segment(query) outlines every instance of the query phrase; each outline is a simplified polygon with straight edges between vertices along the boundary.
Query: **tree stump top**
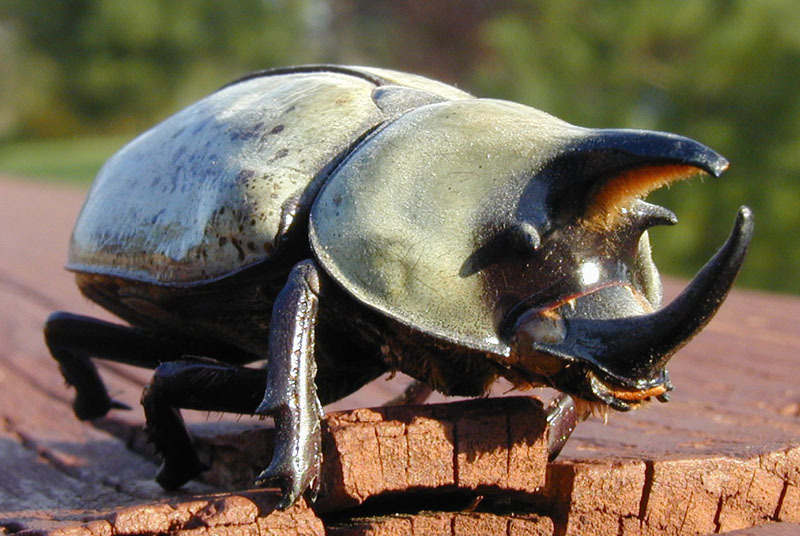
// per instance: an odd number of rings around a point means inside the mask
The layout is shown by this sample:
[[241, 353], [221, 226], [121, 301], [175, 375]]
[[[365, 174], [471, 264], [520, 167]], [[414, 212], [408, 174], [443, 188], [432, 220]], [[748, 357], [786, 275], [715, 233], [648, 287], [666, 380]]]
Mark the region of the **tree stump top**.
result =
[[[221, 463], [213, 475], [226, 482], [197, 482], [168, 495], [153, 482], [156, 466], [141, 433], [142, 411], [118, 412], [92, 425], [75, 420], [71, 410], [71, 395], [42, 342], [41, 326], [48, 313], [57, 309], [112, 318], [79, 296], [70, 274], [63, 270], [69, 234], [85, 193], [74, 188], [1, 179], [0, 190], [0, 366], [0, 531], [8, 533], [88, 535], [252, 532], [284, 534], [555, 534], [702, 534], [735, 530], [734, 534], [786, 534], [800, 530], [800, 472], [799, 298], [735, 290], [707, 329], [675, 356], [669, 368], [676, 388], [669, 404], [653, 403], [639, 411], [593, 418], [579, 426], [557, 463], [540, 464], [542, 452], [536, 441], [540, 411], [536, 402], [482, 400], [441, 410], [404, 408], [388, 412], [331, 414], [326, 421], [339, 456], [346, 456], [348, 467], [377, 463], [383, 475], [396, 474], [396, 480], [354, 477], [360, 500], [346, 494], [324, 508], [301, 504], [285, 512], [274, 512], [275, 492], [268, 490], [230, 490], [231, 483], [247, 471], [249, 458], [268, 455], [262, 423], [188, 412], [201, 449]], [[100, 369], [115, 397], [135, 405], [149, 372], [105, 363]], [[405, 379], [379, 380], [327, 410], [374, 407], [402, 391]], [[414, 452], [424, 472], [407, 473]], [[497, 429], [516, 440], [490, 442]], [[667, 294], [678, 293], [681, 283], [668, 281]], [[373, 451], [360, 447], [372, 436]], [[497, 395], [514, 394], [505, 392], [507, 386], [497, 385]], [[453, 467], [462, 467], [458, 480], [452, 473]], [[412, 449], [409, 433], [420, 441]]]

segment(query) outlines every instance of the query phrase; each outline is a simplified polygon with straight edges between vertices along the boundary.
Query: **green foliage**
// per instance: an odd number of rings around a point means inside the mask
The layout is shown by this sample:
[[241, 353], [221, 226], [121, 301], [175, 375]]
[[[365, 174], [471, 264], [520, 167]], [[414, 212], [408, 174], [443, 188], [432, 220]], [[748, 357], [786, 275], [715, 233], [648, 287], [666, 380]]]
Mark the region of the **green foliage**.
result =
[[[731, 160], [731, 169], [720, 179], [697, 180], [655, 193], [650, 198], [673, 209], [682, 221], [678, 226], [653, 232], [655, 258], [665, 272], [690, 276], [725, 238], [738, 205], [748, 203], [756, 213], [756, 236], [740, 282], [753, 287], [800, 292], [800, 134], [800, 13], [794, 0], [694, 0], [681, 2], [530, 0], [404, 0], [241, 0], [233, 3], [208, 0], [60, 0], [5, 0], [0, 3], [0, 139], [141, 131], [153, 122], [248, 70], [305, 62], [336, 62], [380, 65], [427, 74], [467, 88], [476, 94], [524, 102], [582, 126], [660, 129], [680, 133], [710, 145]], [[51, 158], [24, 157], [35, 146], [22, 143], [0, 151], [0, 169], [29, 171], [36, 161], [75, 170], [68, 155], [49, 145]]]
[[88, 129], [136, 130], [150, 124], [154, 118], [212, 90], [228, 79], [249, 71], [290, 61], [305, 61], [301, 32], [303, 2], [251, 0], [220, 2], [212, 0], [139, 0], [135, 2], [112, 0], [66, 0], [58, 2], [22, 0], [8, 0], [0, 15], [8, 26], [25, 35], [29, 58], [36, 63], [46, 64], [45, 76], [30, 73], [21, 63], [18, 68], [20, 89], [27, 93], [47, 95], [22, 118], [18, 129], [23, 134], [39, 136], [60, 135]]
[[71, 181], [85, 186], [95, 176], [106, 159], [118, 150], [128, 141], [129, 136], [113, 136], [54, 139], [42, 139], [13, 142], [0, 147], [0, 170], [4, 173], [16, 176]]

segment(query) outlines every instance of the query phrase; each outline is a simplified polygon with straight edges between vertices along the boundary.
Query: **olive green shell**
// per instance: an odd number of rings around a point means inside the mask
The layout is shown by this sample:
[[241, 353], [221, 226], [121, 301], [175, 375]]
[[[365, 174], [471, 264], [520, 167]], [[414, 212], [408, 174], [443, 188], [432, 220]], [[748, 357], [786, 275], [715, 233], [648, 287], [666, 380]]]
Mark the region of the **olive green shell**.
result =
[[[169, 286], [191, 286], [221, 278], [268, 259], [291, 222], [289, 206], [310, 188], [318, 187], [314, 179], [324, 175], [339, 156], [372, 129], [410, 109], [445, 100], [472, 98], [456, 88], [417, 76], [380, 69], [310, 66], [257, 74], [230, 85], [179, 112], [132, 141], [108, 161], [97, 176], [74, 229], [67, 266], [70, 270], [117, 276]], [[302, 197], [309, 204], [314, 195]]]
[[[465, 262], [495, 230], [515, 221], [535, 221], [544, 196], [531, 196], [532, 178], [551, 157], [588, 132], [532, 108], [504, 101], [478, 99], [433, 104], [411, 111], [382, 129], [356, 150], [324, 185], [312, 208], [310, 234], [312, 247], [321, 265], [357, 299], [413, 328], [465, 346], [499, 354], [508, 354], [508, 346], [497, 338], [495, 308], [501, 296], [493, 295], [481, 272], [464, 274]], [[519, 202], [525, 191], [531, 202]]]

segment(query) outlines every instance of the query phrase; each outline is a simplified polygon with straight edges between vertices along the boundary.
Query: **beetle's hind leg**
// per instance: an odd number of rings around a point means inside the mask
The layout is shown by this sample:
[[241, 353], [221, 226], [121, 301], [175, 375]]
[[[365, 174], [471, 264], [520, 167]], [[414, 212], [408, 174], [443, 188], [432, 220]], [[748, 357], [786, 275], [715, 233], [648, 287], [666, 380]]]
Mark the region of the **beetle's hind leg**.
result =
[[73, 406], [76, 416], [83, 421], [103, 417], [111, 408], [130, 409], [127, 405], [110, 398], [94, 364], [90, 358], [98, 358], [153, 369], [163, 362], [179, 359], [183, 352], [180, 346], [137, 329], [104, 321], [90, 317], [64, 312], [55, 312], [50, 315], [44, 326], [45, 341], [53, 357], [59, 364], [61, 372], [67, 383], [77, 388]]

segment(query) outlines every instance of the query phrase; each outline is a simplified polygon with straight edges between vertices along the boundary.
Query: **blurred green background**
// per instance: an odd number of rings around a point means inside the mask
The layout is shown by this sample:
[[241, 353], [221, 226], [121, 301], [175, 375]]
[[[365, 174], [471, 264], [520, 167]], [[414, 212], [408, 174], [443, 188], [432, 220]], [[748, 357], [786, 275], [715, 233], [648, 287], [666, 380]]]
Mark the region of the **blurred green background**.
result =
[[795, 0], [697, 0], [681, 2], [624, 1], [334, 0], [240, 0], [232, 3], [209, 0], [0, 0], [0, 174], [74, 181], [86, 187], [104, 159], [136, 133], [247, 71], [282, 65], [324, 62], [376, 65], [421, 73], [459, 86], [478, 95], [510, 99], [528, 104], [582, 126], [646, 128], [671, 131], [698, 139], [727, 156], [733, 164], [723, 178], [685, 183], [654, 193], [650, 199], [673, 209], [682, 221], [677, 227], [655, 230], [653, 240], [657, 264], [667, 273], [690, 277], [725, 239], [739, 204], [748, 203], [756, 212], [757, 234], [740, 280], [743, 286], [800, 293], [800, 11]]

